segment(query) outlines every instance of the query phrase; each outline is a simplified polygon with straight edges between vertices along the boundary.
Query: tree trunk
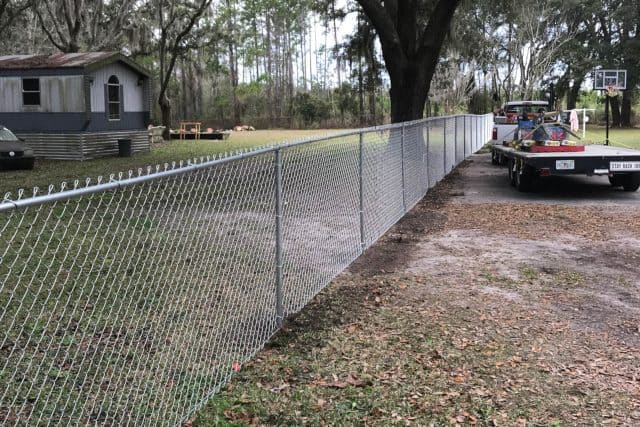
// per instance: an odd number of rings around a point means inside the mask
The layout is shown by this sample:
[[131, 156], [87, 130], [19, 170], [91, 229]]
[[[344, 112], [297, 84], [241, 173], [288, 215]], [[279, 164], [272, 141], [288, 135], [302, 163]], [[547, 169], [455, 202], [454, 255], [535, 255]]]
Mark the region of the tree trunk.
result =
[[187, 75], [187, 68], [185, 60], [183, 56], [180, 61], [181, 63], [181, 93], [182, 103], [181, 101], [182, 119], [187, 121], [189, 116], [188, 107], [188, 92], [187, 81], [189, 77]]
[[415, 120], [423, 117], [427, 97], [433, 72], [428, 74], [426, 69], [416, 69], [412, 67], [402, 72], [402, 78], [392, 80], [390, 92], [391, 104], [391, 114], [392, 122], [396, 123]]
[[170, 139], [171, 119], [171, 103], [168, 97], [164, 93], [158, 100], [161, 111], [162, 124], [165, 128], [163, 133], [163, 137], [166, 141]]
[[579, 96], [580, 89], [583, 79], [575, 80], [573, 87], [569, 88], [567, 92], [567, 110], [571, 110], [576, 108], [577, 100]]
[[631, 118], [632, 102], [633, 94], [633, 90], [627, 90], [623, 92], [621, 111], [621, 127], [632, 127]]
[[364, 103], [364, 78], [362, 60], [361, 54], [358, 59], [358, 101], [359, 121], [359, 125], [363, 126], [365, 122]]
[[461, 0], [440, 0], [436, 2], [425, 27], [423, 19], [418, 19], [415, 8], [416, 1], [380, 2], [376, 0], [357, 0], [379, 35], [385, 62], [391, 81], [391, 122], [409, 121], [422, 118], [430, 86], [444, 41], [448, 33], [455, 12]]
[[[335, 0], [331, 0], [331, 13], [333, 24], [333, 28], [334, 46], [338, 46], [338, 34], [336, 20], [335, 4]], [[336, 59], [337, 85], [340, 88], [342, 83], [341, 78], [341, 56], [336, 54]]]
[[610, 104], [611, 118], [612, 120], [611, 125], [614, 127], [620, 127], [621, 123], [620, 103], [618, 95], [614, 97], [608, 97]]

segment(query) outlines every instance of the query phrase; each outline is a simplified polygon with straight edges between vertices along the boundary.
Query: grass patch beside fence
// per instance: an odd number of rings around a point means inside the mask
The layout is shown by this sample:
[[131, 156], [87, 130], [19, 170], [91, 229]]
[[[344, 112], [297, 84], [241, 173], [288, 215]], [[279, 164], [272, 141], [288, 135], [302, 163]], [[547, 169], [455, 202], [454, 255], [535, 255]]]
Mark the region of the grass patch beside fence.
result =
[[[640, 149], [640, 129], [616, 128], [611, 128], [609, 131], [609, 137], [610, 145], [636, 149]], [[591, 126], [587, 128], [585, 139], [583, 140], [590, 143], [599, 144], [604, 143], [606, 131], [605, 127], [595, 126]], [[576, 133], [580, 136], [582, 136], [582, 130]]]
[[88, 177], [95, 178], [99, 176], [107, 177], [112, 173], [125, 172], [149, 166], [161, 165], [175, 161], [204, 157], [216, 154], [235, 151], [241, 149], [248, 149], [264, 145], [275, 144], [287, 141], [293, 141], [338, 132], [334, 130], [263, 130], [252, 132], [234, 132], [228, 140], [172, 141], [159, 144], [152, 144], [150, 152], [136, 154], [128, 158], [113, 157], [84, 161], [37, 160], [33, 171], [0, 171], [0, 198], [7, 192], [15, 193], [19, 189], [24, 189], [30, 195], [32, 187], [40, 187], [41, 192], [45, 192], [50, 184], [58, 186], [63, 180], [73, 185], [73, 180]]

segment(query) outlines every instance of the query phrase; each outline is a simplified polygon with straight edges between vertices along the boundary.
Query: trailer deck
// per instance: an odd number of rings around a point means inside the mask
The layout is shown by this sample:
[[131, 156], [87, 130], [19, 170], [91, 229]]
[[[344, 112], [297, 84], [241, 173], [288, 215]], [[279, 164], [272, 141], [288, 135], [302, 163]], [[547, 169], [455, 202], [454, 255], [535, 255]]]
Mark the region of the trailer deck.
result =
[[627, 191], [636, 191], [640, 185], [640, 151], [631, 149], [600, 145], [586, 145], [584, 151], [572, 152], [556, 152], [534, 153], [516, 149], [510, 146], [492, 146], [494, 163], [507, 164], [510, 182], [522, 191], [530, 191], [534, 185], [537, 178], [555, 175], [583, 174], [588, 176], [599, 175], [607, 175], [613, 187], [621, 186]]

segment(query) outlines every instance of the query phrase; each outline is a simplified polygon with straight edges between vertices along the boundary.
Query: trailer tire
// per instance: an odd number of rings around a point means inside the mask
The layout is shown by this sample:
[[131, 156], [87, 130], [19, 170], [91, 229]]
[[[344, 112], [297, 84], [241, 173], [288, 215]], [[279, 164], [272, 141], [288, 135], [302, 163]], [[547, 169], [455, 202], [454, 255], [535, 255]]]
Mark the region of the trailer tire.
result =
[[513, 186], [517, 185], [516, 184], [516, 177], [517, 171], [515, 170], [516, 168], [516, 164], [515, 159], [511, 158], [509, 158], [508, 163], [508, 175], [509, 183]]
[[524, 164], [517, 168], [519, 169], [516, 172], [516, 187], [519, 191], [523, 192], [527, 192], [532, 191], [533, 187], [534, 187], [535, 171], [531, 166]]
[[637, 191], [640, 186], [640, 173], [631, 173], [622, 177], [622, 184], [624, 191], [633, 192]]
[[621, 175], [614, 175], [608, 177], [610, 184], [614, 187], [619, 187], [623, 185], [623, 178], [625, 178]]

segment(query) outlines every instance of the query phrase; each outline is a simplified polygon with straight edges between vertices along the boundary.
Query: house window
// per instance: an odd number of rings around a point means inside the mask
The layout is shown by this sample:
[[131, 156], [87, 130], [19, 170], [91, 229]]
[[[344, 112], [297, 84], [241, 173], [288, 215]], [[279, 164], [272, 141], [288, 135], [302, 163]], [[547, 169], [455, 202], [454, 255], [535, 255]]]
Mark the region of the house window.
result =
[[40, 98], [40, 82], [39, 78], [23, 78], [22, 81], [23, 103], [24, 106], [40, 106], [41, 103]]
[[108, 108], [108, 120], [120, 120], [121, 100], [119, 80], [114, 74], [108, 80], [107, 86]]

